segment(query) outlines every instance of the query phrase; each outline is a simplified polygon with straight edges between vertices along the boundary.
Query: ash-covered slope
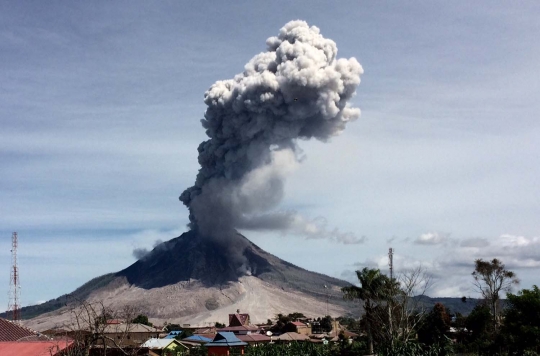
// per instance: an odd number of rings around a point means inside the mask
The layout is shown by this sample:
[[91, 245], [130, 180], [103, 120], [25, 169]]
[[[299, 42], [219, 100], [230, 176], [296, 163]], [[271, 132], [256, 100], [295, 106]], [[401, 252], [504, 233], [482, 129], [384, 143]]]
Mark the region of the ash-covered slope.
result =
[[251, 275], [284, 288], [292, 288], [315, 295], [326, 295], [324, 285], [347, 286], [347, 282], [321, 274], [308, 271], [278, 258], [266, 252], [240, 234], [236, 235], [234, 241], [221, 242], [200, 238], [194, 231], [188, 231], [180, 236], [156, 246], [153, 251], [127, 268], [115, 274], [126, 278], [129, 283], [145, 289], [162, 287], [183, 281], [198, 280], [206, 286], [214, 286], [237, 280], [241, 275]]
[[301, 312], [311, 316], [355, 314], [359, 313], [358, 304], [344, 301], [340, 290], [347, 282], [321, 274], [308, 271], [269, 254], [238, 233], [233, 239], [225, 242], [202, 238], [193, 231], [189, 231], [176, 238], [156, 246], [148, 255], [121, 271], [93, 279], [72, 293], [40, 305], [34, 310], [27, 308], [23, 309], [23, 316], [33, 315], [28, 325], [40, 330], [60, 325], [69, 319], [69, 304], [75, 299], [101, 303], [118, 310], [128, 305], [139, 310], [156, 322], [177, 322], [200, 323], [220, 321], [227, 322], [226, 315], [238, 309], [251, 314], [253, 321], [265, 321], [279, 313]]

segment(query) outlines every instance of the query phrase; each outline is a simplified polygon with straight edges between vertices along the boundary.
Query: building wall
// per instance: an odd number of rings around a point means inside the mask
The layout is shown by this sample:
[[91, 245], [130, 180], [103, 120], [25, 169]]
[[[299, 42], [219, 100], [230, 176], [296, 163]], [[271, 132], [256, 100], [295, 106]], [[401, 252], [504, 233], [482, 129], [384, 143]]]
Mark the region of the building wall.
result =
[[296, 327], [298, 335], [299, 334], [306, 335], [308, 336], [312, 334], [312, 330], [311, 327], [307, 327], [308, 326], [304, 327]]

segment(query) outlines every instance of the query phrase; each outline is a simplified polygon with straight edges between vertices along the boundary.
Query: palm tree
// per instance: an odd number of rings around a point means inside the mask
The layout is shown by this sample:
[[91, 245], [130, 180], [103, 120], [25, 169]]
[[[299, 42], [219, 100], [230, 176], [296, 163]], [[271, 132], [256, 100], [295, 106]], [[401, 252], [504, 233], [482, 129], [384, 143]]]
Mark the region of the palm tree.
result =
[[343, 287], [342, 290], [345, 299], [352, 300], [358, 299], [362, 300], [364, 304], [363, 306], [365, 311], [367, 331], [369, 346], [369, 353], [373, 355], [373, 345], [372, 326], [373, 322], [372, 313], [378, 302], [382, 297], [382, 290], [385, 285], [385, 276], [381, 274], [379, 269], [371, 269], [366, 267], [359, 271], [355, 271], [361, 287], [353, 286]]

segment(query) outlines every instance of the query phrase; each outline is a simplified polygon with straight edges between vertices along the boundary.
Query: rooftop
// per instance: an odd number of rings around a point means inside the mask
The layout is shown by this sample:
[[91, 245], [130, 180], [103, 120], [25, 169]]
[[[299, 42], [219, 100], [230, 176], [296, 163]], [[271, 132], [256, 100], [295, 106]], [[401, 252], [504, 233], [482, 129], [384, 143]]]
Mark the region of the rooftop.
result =
[[141, 347], [145, 348], [154, 349], [161, 349], [165, 348], [171, 344], [171, 343], [175, 343], [178, 344], [178, 342], [174, 339], [163, 339], [151, 338], [141, 345]]
[[242, 346], [246, 346], [247, 344], [248, 343], [242, 341], [235, 336], [233, 332], [218, 332], [212, 341], [212, 342], [205, 344], [206, 347], [221, 347]]
[[37, 332], [8, 320], [6, 319], [0, 318], [0, 341], [16, 341], [23, 338], [31, 336], [38, 336], [41, 335]]
[[16, 342], [0, 342], [0, 355], [35, 356], [54, 356], [71, 345], [73, 341], [59, 340], [57, 341], [38, 341]]
[[229, 314], [229, 326], [240, 326], [249, 324], [249, 314], [242, 314], [236, 313], [234, 314]]

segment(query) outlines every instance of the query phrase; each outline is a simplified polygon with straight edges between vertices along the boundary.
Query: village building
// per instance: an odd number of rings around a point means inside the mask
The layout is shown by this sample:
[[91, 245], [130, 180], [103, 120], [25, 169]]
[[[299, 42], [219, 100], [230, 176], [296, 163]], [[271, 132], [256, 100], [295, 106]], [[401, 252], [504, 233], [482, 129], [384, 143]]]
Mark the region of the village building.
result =
[[179, 350], [186, 351], [190, 348], [177, 340], [173, 339], [160, 339], [152, 338], [143, 343], [141, 347], [148, 350], [148, 356], [161, 356], [176, 355]]
[[237, 335], [236, 334], [237, 338], [244, 342], [245, 342], [251, 346], [255, 346], [266, 343], [270, 343], [272, 340], [272, 338], [268, 336], [263, 334], [259, 334], [255, 333], [256, 334]]
[[218, 332], [214, 338], [210, 343], [205, 344], [208, 350], [208, 356], [219, 355], [243, 355], [247, 343], [242, 341], [235, 336], [232, 332]]
[[[162, 330], [142, 324], [119, 323], [121, 324], [107, 324], [103, 329], [99, 331], [100, 335], [97, 339], [95, 345], [96, 348], [101, 348], [105, 347], [110, 348], [137, 348], [147, 340], [153, 338], [159, 338], [159, 336], [162, 332]], [[76, 340], [82, 340], [93, 336], [92, 331], [85, 329], [81, 330], [71, 330], [66, 333], [66, 336]]]
[[310, 341], [310, 337], [306, 335], [301, 334], [294, 332], [287, 332], [273, 338], [274, 341], [284, 343], [297, 342], [301, 342]]
[[240, 314], [239, 310], [234, 314], [229, 314], [229, 324], [227, 327], [218, 329], [217, 332], [231, 332], [238, 336], [243, 335], [260, 334], [261, 330], [262, 330], [259, 326], [250, 324], [250, 318], [249, 314]]
[[312, 334], [312, 329], [310, 325], [299, 321], [295, 321], [290, 323], [293, 327], [296, 333], [298, 333], [304, 335], [308, 335]]

